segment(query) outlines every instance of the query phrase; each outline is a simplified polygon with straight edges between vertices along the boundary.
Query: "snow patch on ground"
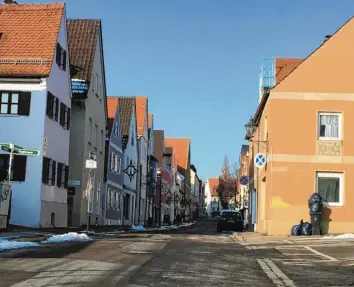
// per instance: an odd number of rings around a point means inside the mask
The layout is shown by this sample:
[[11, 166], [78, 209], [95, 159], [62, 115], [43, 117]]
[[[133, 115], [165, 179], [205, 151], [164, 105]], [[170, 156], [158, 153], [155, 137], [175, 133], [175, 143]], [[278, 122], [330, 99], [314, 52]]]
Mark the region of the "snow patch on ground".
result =
[[11, 249], [16, 249], [28, 247], [36, 247], [40, 245], [38, 243], [30, 242], [25, 242], [9, 241], [5, 239], [0, 239], [0, 251]]
[[72, 241], [73, 242], [77, 242], [88, 241], [93, 240], [85, 234], [81, 234], [74, 232], [70, 232], [70, 233], [58, 235], [54, 235], [50, 237], [46, 240], [41, 242], [42, 243], [53, 243], [68, 242]]
[[348, 234], [335, 235], [337, 236], [333, 235], [322, 237], [322, 239], [354, 239], [354, 234], [352, 233], [346, 233]]
[[138, 225], [138, 226], [133, 225], [131, 228], [131, 230], [146, 230], [142, 225]]

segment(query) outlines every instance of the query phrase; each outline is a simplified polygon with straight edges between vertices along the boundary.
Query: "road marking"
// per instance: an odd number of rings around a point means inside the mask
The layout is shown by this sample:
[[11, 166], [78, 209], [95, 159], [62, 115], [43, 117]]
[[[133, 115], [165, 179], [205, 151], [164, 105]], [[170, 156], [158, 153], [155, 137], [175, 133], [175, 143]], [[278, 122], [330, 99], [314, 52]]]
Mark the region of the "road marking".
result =
[[265, 272], [269, 279], [271, 279], [274, 284], [279, 287], [283, 286], [292, 287], [296, 287], [293, 281], [282, 272], [274, 263], [271, 259], [267, 258], [263, 259], [257, 259], [257, 261], [260, 266], [264, 272]]
[[294, 242], [287, 240], [282, 240], [285, 242], [290, 244], [294, 244]]
[[339, 260], [335, 258], [320, 252], [308, 246], [305, 246], [303, 245], [304, 248], [312, 252], [313, 253], [321, 256], [332, 261], [337, 261]]

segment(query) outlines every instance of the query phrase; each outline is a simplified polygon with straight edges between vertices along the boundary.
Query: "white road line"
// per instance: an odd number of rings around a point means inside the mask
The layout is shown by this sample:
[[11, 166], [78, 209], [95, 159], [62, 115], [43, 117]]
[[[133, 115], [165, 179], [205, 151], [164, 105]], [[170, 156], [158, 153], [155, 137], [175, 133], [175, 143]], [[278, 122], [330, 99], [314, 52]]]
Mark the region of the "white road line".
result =
[[285, 242], [290, 244], [294, 244], [295, 243], [289, 240], [282, 240]]
[[257, 261], [260, 266], [264, 272], [265, 272], [269, 279], [271, 279], [274, 284], [279, 287], [283, 286], [292, 287], [296, 287], [293, 281], [282, 272], [274, 263], [271, 259], [267, 258], [263, 259], [257, 259]]
[[308, 246], [302, 246], [306, 249], [312, 252], [313, 253], [321, 256], [332, 261], [337, 261], [339, 260], [335, 258], [320, 252]]

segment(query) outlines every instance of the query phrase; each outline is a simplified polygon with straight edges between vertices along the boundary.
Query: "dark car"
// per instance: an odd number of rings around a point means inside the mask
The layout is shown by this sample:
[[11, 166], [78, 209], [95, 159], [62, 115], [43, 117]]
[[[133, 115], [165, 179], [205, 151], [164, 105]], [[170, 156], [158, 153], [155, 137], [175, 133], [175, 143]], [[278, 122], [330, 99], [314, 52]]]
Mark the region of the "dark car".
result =
[[243, 231], [244, 226], [244, 222], [240, 212], [232, 210], [226, 210], [221, 213], [220, 217], [217, 222], [217, 232], [228, 231], [228, 230], [237, 231]]

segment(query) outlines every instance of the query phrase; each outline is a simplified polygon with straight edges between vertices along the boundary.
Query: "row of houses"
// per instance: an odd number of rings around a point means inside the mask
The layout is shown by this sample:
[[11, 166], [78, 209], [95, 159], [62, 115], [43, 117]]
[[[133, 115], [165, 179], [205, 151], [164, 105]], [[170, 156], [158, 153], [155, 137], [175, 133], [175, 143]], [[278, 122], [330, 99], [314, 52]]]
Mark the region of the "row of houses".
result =
[[352, 18], [341, 27], [332, 35], [328, 35], [315, 51], [311, 52], [307, 58], [262, 58], [259, 103], [254, 115], [246, 126], [246, 139], [250, 142], [244, 157], [246, 169], [244, 174], [247, 178], [243, 186], [249, 197], [249, 222], [253, 230], [264, 234], [279, 235], [289, 234], [291, 227], [301, 220], [310, 221], [308, 200], [313, 193], [320, 194], [324, 203], [321, 218], [321, 233], [337, 233], [354, 232], [354, 216], [352, 212], [354, 201], [352, 189], [354, 185], [354, 134], [351, 127], [354, 122], [354, 89], [351, 70], [354, 63], [353, 47], [354, 19]]
[[38, 4], [28, 5], [5, 1], [9, 4], [0, 4], [0, 144], [2, 150], [0, 156], [0, 181], [10, 183], [12, 190], [10, 224], [33, 227], [53, 227], [80, 226], [84, 224], [109, 225], [154, 225], [173, 221], [177, 218], [191, 219], [204, 209], [204, 184], [198, 177], [196, 168], [191, 162], [191, 142], [189, 138], [165, 138], [164, 131], [155, 129], [153, 113], [149, 112], [149, 102], [146, 96], [123, 97], [107, 95], [104, 52], [101, 21], [90, 19], [66, 19], [66, 4]]

